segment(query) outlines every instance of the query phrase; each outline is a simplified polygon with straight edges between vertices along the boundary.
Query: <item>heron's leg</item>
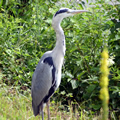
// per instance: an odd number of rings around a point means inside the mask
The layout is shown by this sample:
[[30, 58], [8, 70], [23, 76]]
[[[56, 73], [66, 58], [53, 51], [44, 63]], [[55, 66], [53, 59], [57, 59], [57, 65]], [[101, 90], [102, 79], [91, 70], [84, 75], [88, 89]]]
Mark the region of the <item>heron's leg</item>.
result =
[[43, 104], [42, 102], [41, 108], [42, 116], [42, 120], [44, 120], [44, 115], [43, 108]]
[[48, 100], [47, 104], [46, 102], [47, 106], [47, 110], [48, 116], [48, 120], [50, 120], [50, 109], [49, 108], [50, 104], [50, 100]]
[[42, 109], [42, 120], [44, 120], [44, 114]]

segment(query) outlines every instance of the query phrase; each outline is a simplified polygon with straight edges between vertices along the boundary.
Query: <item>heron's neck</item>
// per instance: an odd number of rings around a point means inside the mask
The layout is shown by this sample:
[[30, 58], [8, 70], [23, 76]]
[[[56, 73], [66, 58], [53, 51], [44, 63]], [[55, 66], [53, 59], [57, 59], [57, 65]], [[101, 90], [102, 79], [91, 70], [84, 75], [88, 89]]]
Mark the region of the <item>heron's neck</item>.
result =
[[58, 24], [54, 24], [53, 27], [56, 33], [56, 40], [57, 38], [55, 48], [52, 50], [57, 53], [55, 54], [60, 54], [64, 56], [65, 54], [66, 45], [65, 44], [65, 39], [64, 32], [61, 26], [60, 27], [60, 23]]

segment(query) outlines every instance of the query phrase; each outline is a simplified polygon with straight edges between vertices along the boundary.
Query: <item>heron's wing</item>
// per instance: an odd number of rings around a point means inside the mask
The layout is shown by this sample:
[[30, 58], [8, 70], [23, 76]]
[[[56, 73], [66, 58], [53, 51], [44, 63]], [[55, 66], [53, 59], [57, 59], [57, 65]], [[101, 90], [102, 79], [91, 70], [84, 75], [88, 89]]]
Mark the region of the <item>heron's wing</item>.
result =
[[42, 101], [44, 102], [48, 102], [47, 101], [52, 94], [54, 93], [55, 89], [55, 74], [56, 70], [53, 62], [52, 57], [48, 56], [44, 57], [44, 55], [39, 62], [33, 75], [32, 80], [32, 88], [31, 90], [32, 94], [33, 110], [34, 112], [35, 108], [38, 113], [38, 105], [39, 107]]
[[46, 95], [47, 95], [52, 83], [52, 75], [50, 66], [46, 64], [42, 63], [40, 64], [39, 65], [40, 68], [35, 70], [32, 80], [32, 98], [34, 102], [35, 100], [36, 105], [40, 104], [40, 103]]
[[39, 69], [36, 69], [33, 75], [32, 82], [32, 90], [31, 88], [32, 96], [32, 105], [35, 117], [38, 113], [39, 114], [40, 107], [43, 103], [41, 102], [44, 101], [45, 96], [48, 94], [49, 90], [51, 87], [52, 82], [50, 81], [52, 81], [52, 77], [51, 68], [48, 64], [40, 63], [39, 65], [38, 63]]

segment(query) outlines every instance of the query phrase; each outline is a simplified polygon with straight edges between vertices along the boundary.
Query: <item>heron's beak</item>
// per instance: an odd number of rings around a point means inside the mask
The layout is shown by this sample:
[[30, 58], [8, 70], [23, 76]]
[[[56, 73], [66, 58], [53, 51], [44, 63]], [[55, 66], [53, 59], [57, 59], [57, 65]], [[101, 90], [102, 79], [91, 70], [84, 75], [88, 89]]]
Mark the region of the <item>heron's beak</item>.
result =
[[67, 11], [72, 14], [76, 14], [85, 12], [89, 12], [86, 10], [69, 10], [71, 11]]

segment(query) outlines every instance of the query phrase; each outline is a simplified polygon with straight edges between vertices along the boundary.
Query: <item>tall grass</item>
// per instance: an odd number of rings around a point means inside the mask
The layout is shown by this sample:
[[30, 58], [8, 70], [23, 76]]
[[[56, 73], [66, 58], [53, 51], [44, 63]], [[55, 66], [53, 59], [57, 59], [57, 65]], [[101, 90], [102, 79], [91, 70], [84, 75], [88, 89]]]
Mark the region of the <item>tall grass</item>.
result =
[[[31, 96], [29, 88], [24, 94], [19, 93], [17, 89], [18, 88], [13, 87], [9, 87], [5, 85], [2, 84], [0, 90], [0, 109], [0, 120], [34, 120], [41, 119], [41, 116], [34, 117], [32, 109], [31, 100]], [[93, 116], [89, 114], [88, 113], [87, 111], [83, 110], [79, 107], [77, 107], [74, 111], [71, 102], [70, 105], [67, 106], [67, 110], [66, 111], [65, 106], [61, 105], [61, 103], [55, 103], [55, 101], [51, 101], [50, 110], [51, 116], [51, 120], [93, 120]], [[44, 110], [44, 114], [45, 120], [47, 119], [47, 110], [45, 106]]]

